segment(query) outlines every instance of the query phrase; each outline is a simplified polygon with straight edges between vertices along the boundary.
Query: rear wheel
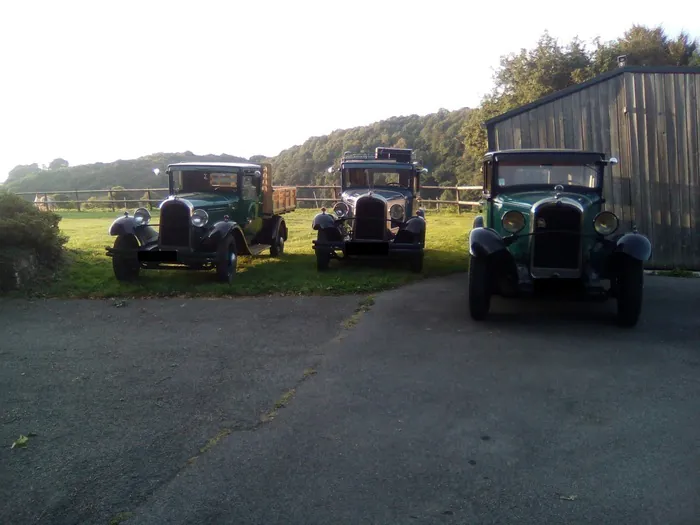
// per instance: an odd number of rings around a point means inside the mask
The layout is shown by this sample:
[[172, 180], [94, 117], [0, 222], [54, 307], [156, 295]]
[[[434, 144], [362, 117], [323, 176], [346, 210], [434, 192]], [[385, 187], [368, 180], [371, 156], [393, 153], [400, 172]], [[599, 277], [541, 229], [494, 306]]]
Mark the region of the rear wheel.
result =
[[277, 236], [270, 249], [270, 255], [273, 257], [277, 257], [281, 256], [284, 252], [284, 231], [281, 226], [278, 232], [277, 231]]
[[486, 257], [471, 256], [469, 266], [469, 277], [468, 299], [470, 314], [474, 320], [481, 320], [485, 319], [489, 311], [490, 307], [491, 292], [489, 274]]
[[[317, 271], [326, 271], [329, 267], [331, 255], [330, 250], [327, 248], [319, 247], [318, 244], [315, 250], [317, 265]], [[327, 238], [326, 233], [319, 229], [317, 236], [317, 243], [327, 243]]]
[[217, 249], [216, 270], [216, 276], [218, 281], [231, 284], [234, 279], [237, 267], [237, 259], [236, 244], [234, 239], [232, 236], [228, 236], [221, 241]]
[[120, 281], [133, 281], [138, 277], [140, 270], [140, 265], [138, 259], [138, 254], [139, 244], [137, 238], [131, 234], [121, 234], [115, 240], [114, 245], [114, 249], [119, 250], [130, 250], [132, 253], [120, 254], [115, 253], [112, 258], [113, 269], [116, 279]]
[[616, 277], [617, 309], [617, 325], [624, 327], [633, 327], [637, 324], [641, 311], [643, 295], [643, 281], [644, 277], [643, 266], [643, 262], [623, 254], [619, 264]]

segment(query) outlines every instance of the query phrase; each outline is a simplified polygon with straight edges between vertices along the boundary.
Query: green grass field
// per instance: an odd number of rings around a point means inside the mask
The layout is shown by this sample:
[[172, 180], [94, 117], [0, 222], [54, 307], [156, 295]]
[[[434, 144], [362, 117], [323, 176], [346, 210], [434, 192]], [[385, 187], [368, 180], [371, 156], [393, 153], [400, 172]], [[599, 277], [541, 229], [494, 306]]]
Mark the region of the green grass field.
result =
[[[402, 263], [355, 261], [350, 263], [332, 260], [329, 272], [317, 273], [312, 244], [315, 234], [311, 227], [311, 221], [317, 209], [302, 209], [284, 216], [290, 233], [285, 246], [285, 254], [279, 259], [271, 258], [268, 252], [256, 257], [240, 257], [235, 282], [231, 285], [215, 282], [213, 271], [150, 270], [141, 272], [138, 282], [127, 284], [119, 283], [113, 275], [111, 261], [105, 254], [104, 248], [113, 244], [115, 238], [108, 236], [108, 227], [120, 212], [58, 212], [62, 217], [60, 225], [62, 231], [69, 236], [67, 263], [54, 282], [42, 290], [42, 296], [88, 298], [162, 296], [243, 296], [277, 294], [293, 295], [367, 293], [388, 289], [420, 279], [464, 271], [467, 267], [467, 236], [473, 221], [473, 214], [427, 213], [428, 226], [423, 274], [414, 274]], [[152, 221], [157, 224], [157, 214]]]

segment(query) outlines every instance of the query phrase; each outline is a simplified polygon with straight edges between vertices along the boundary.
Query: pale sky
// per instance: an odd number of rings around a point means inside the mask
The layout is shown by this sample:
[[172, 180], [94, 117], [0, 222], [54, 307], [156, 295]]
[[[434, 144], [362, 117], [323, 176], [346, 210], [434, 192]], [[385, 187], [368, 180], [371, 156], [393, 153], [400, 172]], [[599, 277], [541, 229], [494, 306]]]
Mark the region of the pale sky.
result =
[[664, 26], [668, 34], [675, 37], [682, 29], [700, 38], [700, 1], [682, 0], [666, 4], [624, 0], [574, 2], [505, 0], [474, 3], [438, 0], [269, 1], [53, 0], [1, 1], [0, 12], [0, 182], [16, 164], [46, 163], [59, 156], [74, 165], [134, 158], [156, 152], [192, 151], [198, 154], [273, 155], [310, 137], [399, 115], [432, 113], [441, 108], [475, 107], [492, 85], [492, 73], [501, 55], [533, 47], [545, 28], [564, 44], [577, 35], [586, 42], [596, 36], [608, 41], [619, 36], [634, 23]]

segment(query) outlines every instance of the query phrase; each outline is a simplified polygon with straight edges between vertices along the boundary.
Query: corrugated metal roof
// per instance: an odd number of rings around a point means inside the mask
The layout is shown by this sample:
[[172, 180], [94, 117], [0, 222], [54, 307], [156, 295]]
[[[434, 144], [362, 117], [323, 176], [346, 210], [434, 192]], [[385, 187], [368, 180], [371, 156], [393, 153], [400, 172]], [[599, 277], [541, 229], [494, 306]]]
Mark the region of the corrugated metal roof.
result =
[[582, 83], [561, 90], [541, 98], [531, 103], [516, 108], [494, 117], [485, 121], [483, 125], [487, 127], [491, 125], [521, 114], [538, 107], [600, 83], [624, 73], [644, 73], [653, 74], [657, 73], [668, 74], [700, 74], [700, 67], [662, 66], [627, 66], [614, 69]]

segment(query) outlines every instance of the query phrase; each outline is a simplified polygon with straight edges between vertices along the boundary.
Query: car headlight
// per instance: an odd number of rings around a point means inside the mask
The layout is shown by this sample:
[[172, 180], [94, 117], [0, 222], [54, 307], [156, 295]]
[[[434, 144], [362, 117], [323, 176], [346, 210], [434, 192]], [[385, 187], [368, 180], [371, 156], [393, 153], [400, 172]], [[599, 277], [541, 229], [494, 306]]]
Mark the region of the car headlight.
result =
[[607, 211], [601, 211], [594, 219], [593, 223], [595, 231], [599, 234], [605, 236], [609, 235], [616, 231], [619, 225], [619, 221], [614, 213]]
[[523, 214], [518, 211], [512, 210], [505, 213], [502, 218], [502, 225], [504, 229], [508, 232], [513, 234], [517, 233], [522, 230], [525, 226], [525, 218]]
[[138, 226], [146, 225], [151, 220], [151, 216], [148, 210], [144, 208], [139, 208], [133, 213], [134, 220]]
[[193, 226], [198, 227], [204, 227], [207, 223], [209, 218], [207, 212], [203, 210], [199, 209], [194, 211], [191, 220]]
[[405, 211], [403, 206], [399, 204], [395, 204], [391, 206], [390, 211], [390, 216], [393, 220], [397, 220], [398, 221], [403, 220]]
[[336, 215], [340, 218], [344, 217], [348, 214], [349, 208], [347, 204], [343, 202], [339, 202], [334, 205], [333, 210]]

